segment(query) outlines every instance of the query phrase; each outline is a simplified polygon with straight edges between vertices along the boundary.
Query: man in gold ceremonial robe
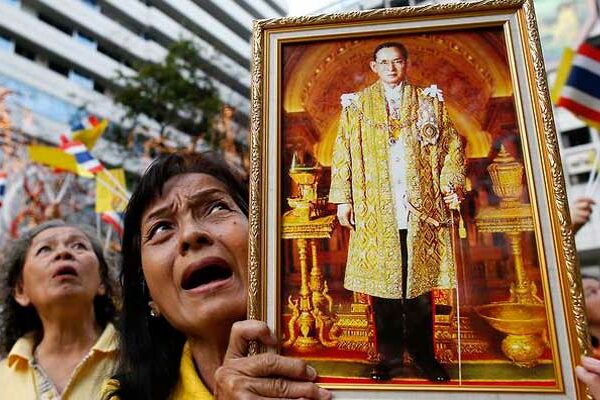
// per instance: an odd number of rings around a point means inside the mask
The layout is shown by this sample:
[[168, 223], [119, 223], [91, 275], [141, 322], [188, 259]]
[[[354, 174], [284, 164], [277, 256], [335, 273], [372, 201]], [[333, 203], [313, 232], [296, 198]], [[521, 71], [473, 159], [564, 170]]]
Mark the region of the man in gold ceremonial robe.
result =
[[435, 358], [433, 346], [433, 326], [431, 292], [434, 288], [454, 288], [456, 283], [452, 236], [454, 211], [459, 209], [465, 178], [463, 145], [448, 117], [441, 90], [435, 85], [425, 88], [413, 86], [405, 81], [408, 55], [406, 48], [401, 43], [383, 43], [375, 49], [370, 66], [380, 79], [359, 92], [341, 95], [342, 109], [339, 132], [334, 146], [329, 202], [337, 204], [337, 215], [341, 225], [351, 229], [344, 285], [346, 289], [370, 295], [376, 330], [376, 344], [382, 360], [372, 371], [371, 378], [377, 380], [390, 380], [396, 365], [401, 366], [404, 350], [409, 352], [415, 364], [429, 380], [436, 382], [448, 381], [449, 375]]

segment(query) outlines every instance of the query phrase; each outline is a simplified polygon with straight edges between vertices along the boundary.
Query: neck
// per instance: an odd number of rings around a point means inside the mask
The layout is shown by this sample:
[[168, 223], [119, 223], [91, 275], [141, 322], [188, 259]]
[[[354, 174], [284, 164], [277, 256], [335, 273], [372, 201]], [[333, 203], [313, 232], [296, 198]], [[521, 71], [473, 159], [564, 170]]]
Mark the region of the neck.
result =
[[228, 324], [224, 323], [220, 325], [226, 325], [228, 328], [218, 332], [212, 331], [211, 337], [188, 337], [191, 350], [197, 370], [202, 380], [209, 390], [214, 393], [214, 375], [217, 369], [223, 364], [224, 358], [228, 345], [231, 327], [232, 323]]
[[43, 336], [38, 346], [38, 354], [51, 355], [55, 354], [64, 355], [79, 353], [86, 353], [94, 345], [101, 333], [101, 329], [95, 319], [93, 304], [83, 310], [80, 308], [69, 306], [69, 313], [62, 310], [49, 311], [40, 313], [43, 327]]

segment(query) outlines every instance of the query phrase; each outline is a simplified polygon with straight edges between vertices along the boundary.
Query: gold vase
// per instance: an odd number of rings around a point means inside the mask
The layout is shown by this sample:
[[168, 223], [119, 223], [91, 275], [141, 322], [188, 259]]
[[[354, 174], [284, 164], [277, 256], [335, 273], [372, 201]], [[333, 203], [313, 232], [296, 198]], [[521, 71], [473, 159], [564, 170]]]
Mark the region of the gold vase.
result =
[[499, 153], [487, 169], [491, 177], [494, 192], [501, 198], [500, 205], [501, 208], [508, 208], [515, 207], [520, 205], [520, 199], [522, 192], [523, 167], [521, 163], [517, 162], [506, 150], [503, 144]]

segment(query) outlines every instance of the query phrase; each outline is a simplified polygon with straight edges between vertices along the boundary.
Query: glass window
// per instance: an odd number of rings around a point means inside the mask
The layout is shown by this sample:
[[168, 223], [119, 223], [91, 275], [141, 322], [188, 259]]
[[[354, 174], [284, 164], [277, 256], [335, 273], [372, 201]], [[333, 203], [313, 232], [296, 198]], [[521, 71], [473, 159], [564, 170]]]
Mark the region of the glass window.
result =
[[92, 90], [94, 89], [94, 81], [93, 79], [73, 70], [72, 69], [69, 73], [68, 78], [75, 83], [85, 88]]
[[96, 41], [91, 37], [78, 31], [74, 31], [73, 36], [74, 39], [78, 42], [85, 45], [86, 46], [95, 50], [96, 50], [98, 46]]
[[15, 46], [15, 45], [14, 41], [9, 38], [2, 35], [0, 35], [0, 51], [5, 51], [10, 53], [14, 52]]
[[80, 0], [80, 1], [88, 6], [93, 8], [95, 9], [99, 9], [98, 1], [96, 0]]

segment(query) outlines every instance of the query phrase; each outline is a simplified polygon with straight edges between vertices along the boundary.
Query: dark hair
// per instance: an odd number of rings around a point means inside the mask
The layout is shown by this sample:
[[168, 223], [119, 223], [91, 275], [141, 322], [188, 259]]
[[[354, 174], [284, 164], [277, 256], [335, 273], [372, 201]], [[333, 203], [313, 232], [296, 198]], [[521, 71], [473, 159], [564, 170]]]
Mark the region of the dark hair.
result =
[[164, 185], [170, 178], [187, 173], [202, 173], [210, 175], [222, 182], [233, 199], [243, 212], [248, 216], [248, 186], [233, 174], [223, 159], [215, 153], [208, 152], [200, 154], [178, 153], [161, 156], [154, 161], [142, 177], [128, 204], [124, 219], [124, 231], [122, 243], [122, 273], [121, 278], [123, 303], [120, 328], [120, 359], [116, 377], [119, 386], [111, 393], [107, 393], [107, 398], [117, 397], [123, 400], [130, 399], [167, 399], [176, 385], [179, 375], [179, 365], [183, 346], [186, 338], [163, 318], [150, 317], [148, 304], [150, 297], [142, 270], [141, 255], [141, 221], [143, 213], [154, 200], [162, 195]]
[[107, 323], [114, 320], [116, 314], [115, 301], [116, 293], [109, 265], [104, 255], [103, 248], [91, 227], [82, 225], [69, 224], [61, 220], [50, 220], [35, 227], [7, 245], [0, 269], [2, 276], [0, 283], [0, 297], [2, 305], [0, 309], [0, 355], [6, 355], [17, 340], [27, 332], [34, 331], [37, 335], [42, 335], [42, 324], [38, 314], [33, 306], [23, 307], [14, 299], [14, 290], [21, 279], [27, 253], [35, 236], [48, 229], [63, 227], [72, 227], [81, 231], [88, 239], [99, 262], [99, 269], [101, 280], [105, 287], [106, 291], [104, 295], [98, 296], [94, 299], [94, 308], [96, 320], [101, 327], [105, 327]]
[[398, 42], [385, 42], [378, 45], [373, 52], [373, 61], [376, 61], [376, 56], [378, 52], [382, 49], [387, 48], [397, 48], [400, 52], [402, 56], [402, 57], [405, 61], [408, 60], [408, 52], [405, 46], [402, 44]]

